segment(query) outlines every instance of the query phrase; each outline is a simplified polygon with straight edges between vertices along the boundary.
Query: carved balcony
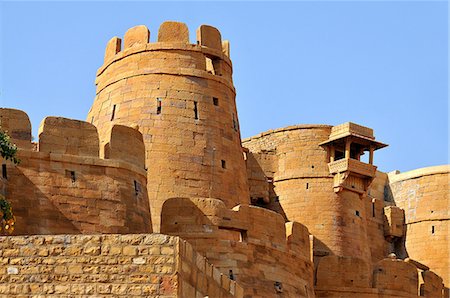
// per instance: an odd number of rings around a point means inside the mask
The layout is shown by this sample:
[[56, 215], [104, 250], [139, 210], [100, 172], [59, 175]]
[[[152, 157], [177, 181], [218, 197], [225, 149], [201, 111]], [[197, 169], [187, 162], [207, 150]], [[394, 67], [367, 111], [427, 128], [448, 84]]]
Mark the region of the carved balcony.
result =
[[358, 175], [372, 178], [375, 177], [377, 167], [373, 165], [361, 162], [355, 159], [342, 159], [328, 163], [330, 174], [334, 174], [348, 172]]

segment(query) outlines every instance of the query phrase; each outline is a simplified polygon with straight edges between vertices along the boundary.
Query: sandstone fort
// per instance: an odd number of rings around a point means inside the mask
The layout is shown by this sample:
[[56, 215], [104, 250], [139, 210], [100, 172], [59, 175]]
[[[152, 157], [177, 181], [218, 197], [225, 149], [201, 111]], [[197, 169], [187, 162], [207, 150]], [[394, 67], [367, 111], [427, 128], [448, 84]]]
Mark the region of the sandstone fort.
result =
[[0, 191], [14, 208], [16, 227], [13, 235], [0, 237], [0, 294], [4, 297], [188, 297], [338, 297], [349, 298], [427, 297], [440, 298], [449, 297], [450, 274], [449, 165], [437, 166], [401, 173], [376, 171], [376, 153], [388, 145], [377, 139], [372, 128], [350, 122], [339, 125], [300, 125], [271, 130], [241, 141], [230, 57], [230, 45], [213, 26], [202, 25], [197, 30], [197, 40], [191, 44], [187, 25], [177, 22], [163, 22], [151, 43], [148, 27], [138, 26], [128, 29], [123, 38], [114, 37], [107, 43], [103, 64], [96, 73], [96, 95], [85, 121], [50, 116], [41, 121], [37, 143], [32, 141], [30, 121], [25, 111], [0, 108], [0, 126], [17, 146], [20, 165], [3, 160]]

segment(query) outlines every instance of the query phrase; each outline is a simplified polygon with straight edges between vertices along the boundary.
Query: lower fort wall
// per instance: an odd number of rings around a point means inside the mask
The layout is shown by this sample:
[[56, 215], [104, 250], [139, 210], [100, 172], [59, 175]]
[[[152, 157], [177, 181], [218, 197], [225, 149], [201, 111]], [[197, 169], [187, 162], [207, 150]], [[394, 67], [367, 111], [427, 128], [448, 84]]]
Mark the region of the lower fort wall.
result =
[[163, 208], [161, 229], [163, 233], [177, 235], [188, 241], [198, 252], [202, 254], [224, 274], [231, 276], [245, 289], [245, 295], [249, 297], [278, 297], [282, 291], [284, 297], [314, 297], [313, 282], [313, 269], [308, 231], [303, 225], [293, 222], [286, 223], [281, 215], [269, 210], [255, 206], [241, 205], [231, 209], [227, 209], [222, 201], [217, 199], [195, 198], [191, 199], [183, 198], [173, 198], [166, 201]]
[[8, 297], [15, 296], [67, 295], [89, 297], [93, 296], [134, 297], [181, 297], [186, 298], [204, 296], [229, 298], [234, 297], [242, 297], [242, 288], [233, 281], [222, 275], [195, 252], [189, 244], [179, 238], [160, 234], [118, 235], [53, 235], [0, 237], [0, 295]]
[[403, 173], [394, 172], [389, 174], [390, 189], [391, 195], [397, 206], [405, 210], [406, 228], [406, 248], [409, 256], [433, 269], [436, 273], [442, 277], [447, 287], [450, 283], [450, 249], [448, 243], [450, 228], [450, 166], [438, 166], [434, 167], [425, 168]]
[[96, 158], [27, 151], [21, 151], [18, 156], [22, 162], [16, 166], [7, 164], [8, 178], [8, 184], [6, 188], [6, 197], [12, 204], [16, 218], [15, 235], [50, 234], [109, 233], [140, 233], [151, 232], [151, 221], [149, 213], [149, 206], [146, 189], [146, 172], [124, 162], [104, 160]]
[[152, 232], [145, 166], [145, 150], [142, 135], [132, 127], [114, 126], [110, 131], [108, 142], [108, 157], [99, 158], [100, 147], [97, 129], [90, 123], [58, 117], [48, 117], [43, 120], [39, 129], [39, 141], [36, 145], [36, 150], [31, 150], [31, 127], [28, 116], [24, 112], [11, 109], [0, 109], [1, 127], [10, 130], [12, 143], [16, 143], [19, 149], [17, 156], [20, 160], [19, 164], [15, 165], [9, 161], [4, 162], [7, 166], [2, 168], [2, 179], [5, 197], [11, 202], [16, 218], [15, 235], [46, 234], [122, 233], [145, 233]]

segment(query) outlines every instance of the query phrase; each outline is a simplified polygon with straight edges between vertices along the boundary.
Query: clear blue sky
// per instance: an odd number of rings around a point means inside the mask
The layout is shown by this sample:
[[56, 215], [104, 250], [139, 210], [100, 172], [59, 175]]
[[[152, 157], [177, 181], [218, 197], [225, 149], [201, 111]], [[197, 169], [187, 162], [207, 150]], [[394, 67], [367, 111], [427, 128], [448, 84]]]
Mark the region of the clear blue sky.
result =
[[349, 120], [373, 128], [378, 139], [391, 145], [375, 154], [375, 162], [382, 171], [405, 170], [448, 163], [448, 5], [446, 1], [382, 1], [246, 2], [4, 2], [0, 1], [1, 37], [0, 105], [24, 110], [30, 115], [35, 138], [40, 121], [46, 116], [60, 116], [84, 120], [93, 100], [95, 91], [94, 81], [96, 69], [102, 65], [105, 44], [113, 36], [122, 36], [128, 28], [141, 24], [147, 25], [151, 32], [151, 41], [155, 41], [159, 24], [166, 20], [175, 20], [187, 23], [190, 29], [191, 42], [195, 42], [195, 29], [202, 24], [209, 24], [219, 28], [224, 39], [230, 40], [242, 138], [267, 130], [295, 124], [311, 123], [336, 125]]

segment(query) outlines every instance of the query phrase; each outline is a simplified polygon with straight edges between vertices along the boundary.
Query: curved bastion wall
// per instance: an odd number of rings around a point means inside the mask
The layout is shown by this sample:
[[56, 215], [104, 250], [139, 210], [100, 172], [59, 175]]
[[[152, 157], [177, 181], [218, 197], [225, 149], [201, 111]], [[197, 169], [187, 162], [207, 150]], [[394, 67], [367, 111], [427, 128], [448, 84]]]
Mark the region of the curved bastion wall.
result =
[[396, 205], [405, 210], [406, 228], [406, 248], [409, 255], [431, 268], [442, 277], [446, 285], [450, 284], [450, 248], [449, 244], [450, 230], [450, 166], [446, 165], [419, 169], [403, 173], [394, 172], [389, 173], [390, 191]]
[[2, 169], [2, 179], [6, 185], [5, 190], [6, 197], [12, 204], [17, 221], [15, 235], [45, 234], [128, 233], [147, 233], [152, 231], [146, 187], [146, 173], [144, 167], [144, 147], [141, 134], [131, 128], [116, 126], [111, 130], [109, 140], [109, 155], [111, 159], [99, 159], [99, 141], [97, 131], [93, 125], [86, 122], [57, 117], [48, 117], [43, 120], [39, 129], [39, 141], [36, 145], [38, 150], [32, 150], [30, 120], [23, 111], [1, 108], [0, 113], [1, 125], [11, 136], [11, 142], [18, 144], [20, 164], [14, 165], [8, 161]]
[[205, 255], [209, 262], [217, 268], [225, 275], [232, 276], [234, 280], [244, 288], [245, 297], [294, 297], [314, 297], [313, 272], [309, 233], [307, 229], [302, 224], [295, 222], [285, 222], [281, 215], [268, 209], [247, 205], [241, 205], [229, 210], [221, 200], [208, 198], [170, 198], [164, 204], [162, 210], [161, 232], [170, 235], [177, 235], [191, 243], [194, 249], [200, 253]]
[[165, 22], [160, 26], [156, 42], [149, 42], [151, 32], [144, 26], [136, 26], [126, 32], [123, 41], [119, 38], [115, 37], [110, 40], [106, 48], [104, 65], [98, 70], [96, 81], [97, 88], [95, 100], [86, 119], [98, 128], [101, 142], [108, 136], [107, 131], [111, 125], [120, 124], [136, 128], [143, 134], [146, 151], [146, 166], [148, 175], [148, 194], [151, 206], [153, 223], [156, 232], [159, 228], [161, 208], [165, 200], [172, 197], [211, 197], [220, 198], [230, 208], [242, 203], [248, 203], [248, 189], [235, 101], [235, 91], [232, 80], [232, 65], [229, 56], [229, 45], [227, 41], [222, 41], [220, 33], [215, 27], [203, 25], [197, 30], [197, 44], [190, 44], [188, 28], [185, 24], [176, 22]]
[[[243, 146], [249, 149], [248, 163], [252, 163], [251, 158], [255, 159], [260, 168], [250, 165], [249, 181], [252, 186], [252, 177], [260, 173], [260, 177], [270, 181], [272, 192], [272, 201], [269, 203], [273, 209], [283, 214], [287, 220], [298, 221], [305, 225], [314, 236], [314, 250], [318, 253], [329, 253], [344, 256], [352, 256], [362, 258], [369, 262], [370, 252], [367, 241], [365, 219], [365, 207], [363, 202], [357, 194], [348, 194], [344, 200], [333, 191], [333, 177], [328, 170], [328, 152], [318, 145], [329, 138], [332, 126], [324, 125], [299, 125], [266, 132], [243, 141]], [[355, 216], [355, 210], [360, 212], [360, 217]], [[267, 159], [271, 160], [271, 164], [268, 165]]]

